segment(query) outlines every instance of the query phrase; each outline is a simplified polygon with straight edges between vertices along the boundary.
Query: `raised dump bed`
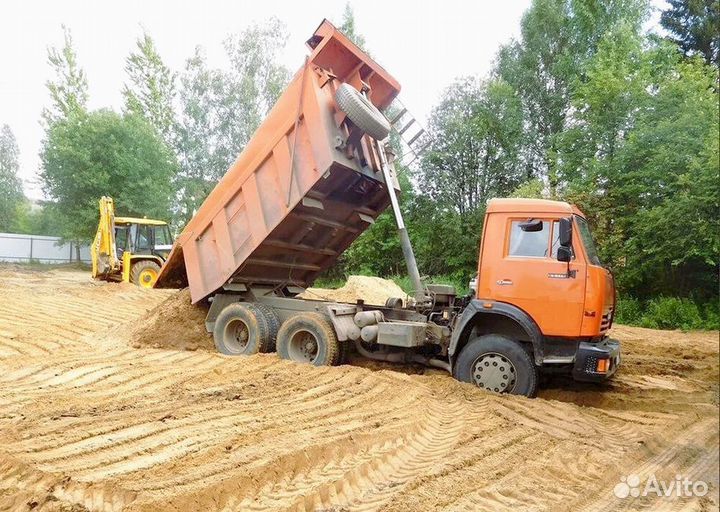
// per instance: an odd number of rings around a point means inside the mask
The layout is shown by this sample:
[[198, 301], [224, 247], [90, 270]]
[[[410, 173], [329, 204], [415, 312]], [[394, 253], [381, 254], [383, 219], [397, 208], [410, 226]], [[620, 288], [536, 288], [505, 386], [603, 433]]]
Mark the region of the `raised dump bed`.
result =
[[338, 257], [374, 220], [388, 206], [389, 200], [376, 143], [355, 125], [336, 104], [336, 91], [344, 83], [367, 93], [367, 97], [377, 109], [385, 109], [400, 91], [398, 82], [325, 19], [307, 42], [311, 53], [248, 144], [179, 236], [158, 278], [157, 287], [189, 286], [193, 303], [223, 289], [231, 290], [253, 285], [280, 287], [308, 287], [321, 272], [332, 265]]

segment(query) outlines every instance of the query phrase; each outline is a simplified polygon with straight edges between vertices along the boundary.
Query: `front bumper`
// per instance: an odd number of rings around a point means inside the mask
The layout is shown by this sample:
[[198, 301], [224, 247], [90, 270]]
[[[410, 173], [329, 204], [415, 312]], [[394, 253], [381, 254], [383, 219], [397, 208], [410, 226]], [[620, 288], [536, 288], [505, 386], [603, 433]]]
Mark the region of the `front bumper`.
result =
[[621, 363], [620, 346], [619, 341], [607, 338], [598, 343], [580, 342], [577, 349], [575, 357], [575, 362], [572, 374], [574, 379], [578, 381], [599, 382], [608, 379], [614, 375]]

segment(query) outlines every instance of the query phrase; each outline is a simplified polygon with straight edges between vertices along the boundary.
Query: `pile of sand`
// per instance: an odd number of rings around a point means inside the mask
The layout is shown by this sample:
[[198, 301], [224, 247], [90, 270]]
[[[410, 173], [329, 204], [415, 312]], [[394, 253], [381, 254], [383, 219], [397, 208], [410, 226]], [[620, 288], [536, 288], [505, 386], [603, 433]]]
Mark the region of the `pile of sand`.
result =
[[[134, 328], [127, 337], [130, 345], [136, 348], [145, 347], [185, 350], [215, 350], [211, 334], [207, 333], [205, 327], [205, 319], [207, 312], [207, 306], [203, 304], [192, 305], [189, 289], [186, 288], [175, 293], [157, 306], [146, 313], [134, 324]], [[362, 298], [367, 304], [383, 305], [388, 297], [398, 297], [405, 299], [406, 293], [392, 281], [375, 277], [359, 276], [351, 276], [343, 287], [336, 289], [309, 288], [301, 296], [302, 298], [353, 303]]]
[[325, 300], [340, 302], [354, 303], [360, 299], [364, 300], [366, 304], [383, 306], [386, 300], [391, 297], [397, 297], [401, 298], [405, 301], [407, 294], [396, 284], [392, 281], [376, 277], [354, 275], [349, 277], [345, 285], [337, 289], [308, 288], [300, 297], [308, 299]]
[[195, 305], [191, 304], [190, 290], [186, 288], [175, 293], [156, 307], [149, 311], [134, 323], [135, 327], [129, 337], [130, 345], [136, 348], [144, 347], [177, 349], [182, 350], [215, 350], [211, 335], [205, 330], [205, 318], [207, 314], [207, 307], [201, 304]]

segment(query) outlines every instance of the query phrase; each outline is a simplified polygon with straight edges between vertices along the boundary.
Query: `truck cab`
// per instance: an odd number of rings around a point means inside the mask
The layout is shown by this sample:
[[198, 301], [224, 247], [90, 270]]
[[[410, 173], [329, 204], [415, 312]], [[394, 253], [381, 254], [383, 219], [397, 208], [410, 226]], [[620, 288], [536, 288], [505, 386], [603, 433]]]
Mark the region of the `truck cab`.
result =
[[492, 199], [487, 206], [479, 257], [477, 283], [473, 298], [458, 320], [449, 352], [453, 365], [459, 370], [469, 363], [461, 355], [472, 342], [486, 336], [521, 344], [537, 368], [570, 369], [576, 380], [597, 381], [610, 377], [619, 365], [619, 344], [607, 338], [615, 310], [615, 289], [612, 275], [601, 263], [584, 214], [576, 207], [564, 202], [532, 199]]

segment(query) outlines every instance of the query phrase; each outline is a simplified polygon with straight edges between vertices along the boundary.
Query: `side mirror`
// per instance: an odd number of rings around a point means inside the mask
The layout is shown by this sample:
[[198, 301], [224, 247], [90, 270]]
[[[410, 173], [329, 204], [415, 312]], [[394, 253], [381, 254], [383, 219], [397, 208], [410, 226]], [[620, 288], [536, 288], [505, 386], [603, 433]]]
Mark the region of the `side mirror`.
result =
[[523, 232], [537, 232], [542, 231], [543, 227], [543, 222], [540, 220], [532, 219], [528, 219], [528, 220], [520, 223], [519, 226]]
[[[572, 246], [572, 218], [561, 218], [559, 222], [559, 236], [558, 240], [561, 247], [568, 248]], [[560, 259], [559, 256], [560, 253], [558, 251], [558, 259]]]
[[557, 260], [561, 262], [570, 262], [572, 258], [572, 253], [570, 247], [563, 246], [559, 246], [557, 250]]

